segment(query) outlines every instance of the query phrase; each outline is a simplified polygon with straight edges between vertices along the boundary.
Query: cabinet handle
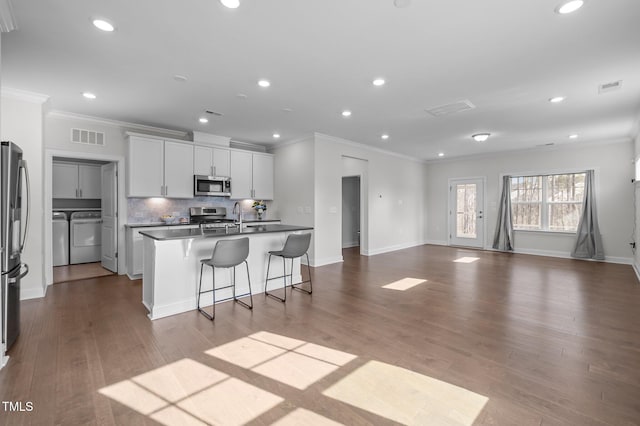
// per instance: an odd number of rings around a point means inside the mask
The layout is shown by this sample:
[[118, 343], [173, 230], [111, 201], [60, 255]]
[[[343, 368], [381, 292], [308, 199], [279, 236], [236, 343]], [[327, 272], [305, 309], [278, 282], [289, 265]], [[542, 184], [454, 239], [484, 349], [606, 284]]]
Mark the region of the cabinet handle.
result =
[[76, 187], [75, 193], [75, 197], [78, 198], [79, 198], [79, 195], [78, 190]]
[[213, 176], [217, 176], [216, 171], [216, 166], [213, 166]]
[[165, 191], [164, 195], [167, 196], [168, 196], [168, 186], [165, 186]]
[[214, 166], [210, 166], [210, 171], [212, 176], [215, 176], [215, 170]]
[[83, 196], [82, 189], [79, 189], [80, 198], [84, 197]]

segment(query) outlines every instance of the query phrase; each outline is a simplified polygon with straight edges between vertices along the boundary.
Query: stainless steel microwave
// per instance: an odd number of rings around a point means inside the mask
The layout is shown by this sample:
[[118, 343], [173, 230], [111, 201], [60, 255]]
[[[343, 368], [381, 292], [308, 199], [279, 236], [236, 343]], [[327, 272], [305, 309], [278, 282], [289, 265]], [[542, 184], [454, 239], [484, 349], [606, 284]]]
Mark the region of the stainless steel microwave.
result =
[[211, 176], [201, 175], [194, 175], [194, 196], [231, 196], [231, 179], [228, 177]]

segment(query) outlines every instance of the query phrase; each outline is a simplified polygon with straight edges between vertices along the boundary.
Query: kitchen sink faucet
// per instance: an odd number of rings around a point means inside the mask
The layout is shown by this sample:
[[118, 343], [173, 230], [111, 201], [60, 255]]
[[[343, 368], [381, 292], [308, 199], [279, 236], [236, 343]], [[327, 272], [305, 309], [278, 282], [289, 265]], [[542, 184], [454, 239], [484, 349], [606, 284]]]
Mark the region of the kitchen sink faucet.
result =
[[235, 202], [232, 212], [232, 214], [236, 214], [236, 207], [237, 209], [238, 218], [235, 224], [239, 226], [239, 231], [242, 231], [243, 218], [242, 215], [242, 210], [240, 202]]

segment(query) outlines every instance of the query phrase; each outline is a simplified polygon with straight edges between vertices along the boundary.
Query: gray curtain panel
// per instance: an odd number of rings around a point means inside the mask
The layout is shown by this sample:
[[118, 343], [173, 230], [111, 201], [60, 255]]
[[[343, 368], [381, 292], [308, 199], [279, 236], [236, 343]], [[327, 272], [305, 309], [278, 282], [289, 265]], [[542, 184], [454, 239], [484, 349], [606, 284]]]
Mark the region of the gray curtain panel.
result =
[[495, 249], [503, 251], [513, 251], [513, 228], [511, 202], [511, 176], [503, 176], [503, 187], [500, 201], [497, 224], [492, 247]]
[[594, 187], [594, 170], [587, 170], [585, 180], [585, 193], [581, 217], [577, 231], [575, 247], [571, 253], [571, 257], [600, 260], [605, 260], [601, 234], [599, 230], [596, 207], [596, 201]]

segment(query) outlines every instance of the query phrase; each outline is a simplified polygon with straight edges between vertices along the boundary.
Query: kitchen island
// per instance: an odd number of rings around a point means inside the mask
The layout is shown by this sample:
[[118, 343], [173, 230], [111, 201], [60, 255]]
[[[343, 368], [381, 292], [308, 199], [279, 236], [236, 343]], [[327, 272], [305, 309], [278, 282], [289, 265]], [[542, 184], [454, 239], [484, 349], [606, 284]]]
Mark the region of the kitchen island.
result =
[[[144, 239], [143, 294], [143, 303], [149, 312], [148, 317], [152, 320], [196, 309], [196, 301], [200, 269], [200, 260], [210, 258], [217, 240], [249, 237], [250, 251], [247, 259], [251, 282], [252, 294], [264, 293], [264, 289], [268, 256], [269, 251], [282, 249], [288, 234], [310, 231], [312, 227], [274, 224], [272, 225], [252, 225], [241, 228], [221, 228], [212, 230], [190, 229], [173, 229], [140, 231]], [[247, 275], [244, 266], [240, 265], [237, 269], [236, 280], [237, 294], [248, 293]], [[223, 287], [231, 283], [232, 269], [215, 269], [216, 287]], [[212, 268], [206, 266], [203, 271], [202, 284], [203, 290], [212, 288]], [[273, 257], [271, 267], [273, 275], [282, 275], [282, 258]], [[293, 283], [301, 281], [300, 258], [293, 261]], [[232, 288], [216, 292], [216, 301], [232, 298]], [[206, 293], [201, 296], [201, 306], [208, 306], [212, 304], [212, 293]], [[270, 280], [269, 289], [281, 288], [283, 284], [282, 280]], [[287, 261], [288, 274], [291, 261]]]

